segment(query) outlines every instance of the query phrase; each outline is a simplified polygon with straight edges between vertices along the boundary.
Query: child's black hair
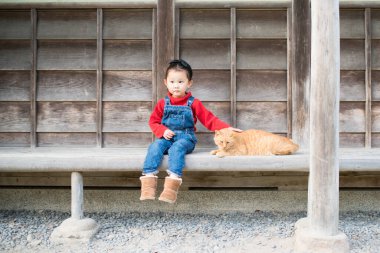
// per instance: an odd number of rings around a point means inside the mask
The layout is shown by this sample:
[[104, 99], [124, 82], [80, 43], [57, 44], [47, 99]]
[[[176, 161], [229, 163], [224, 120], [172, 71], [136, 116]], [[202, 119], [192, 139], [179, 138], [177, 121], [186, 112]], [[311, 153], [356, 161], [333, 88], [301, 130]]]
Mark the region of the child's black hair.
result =
[[192, 79], [192, 75], [193, 75], [191, 66], [185, 61], [181, 59], [172, 60], [169, 64], [166, 70], [165, 78], [167, 78], [169, 70], [173, 69], [180, 70], [185, 70], [187, 75], [188, 80], [191, 81]]

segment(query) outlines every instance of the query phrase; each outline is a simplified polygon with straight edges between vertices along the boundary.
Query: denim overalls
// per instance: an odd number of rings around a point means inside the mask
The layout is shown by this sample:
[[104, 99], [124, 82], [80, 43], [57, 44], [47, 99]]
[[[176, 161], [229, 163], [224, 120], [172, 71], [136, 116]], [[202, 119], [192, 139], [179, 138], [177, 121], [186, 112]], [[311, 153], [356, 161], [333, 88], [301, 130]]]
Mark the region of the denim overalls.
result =
[[147, 155], [144, 162], [143, 171], [144, 175], [152, 173], [157, 174], [164, 154], [169, 154], [169, 164], [168, 173], [176, 175], [180, 177], [182, 176], [182, 172], [185, 165], [185, 154], [191, 153], [194, 149], [197, 141], [194, 132], [194, 120], [191, 106], [194, 101], [194, 97], [190, 96], [186, 106], [174, 106], [170, 104], [170, 98], [166, 95], [165, 100], [164, 114], [161, 123], [167, 127], [175, 133], [171, 140], [167, 140], [163, 137], [154, 141], [149, 147]]

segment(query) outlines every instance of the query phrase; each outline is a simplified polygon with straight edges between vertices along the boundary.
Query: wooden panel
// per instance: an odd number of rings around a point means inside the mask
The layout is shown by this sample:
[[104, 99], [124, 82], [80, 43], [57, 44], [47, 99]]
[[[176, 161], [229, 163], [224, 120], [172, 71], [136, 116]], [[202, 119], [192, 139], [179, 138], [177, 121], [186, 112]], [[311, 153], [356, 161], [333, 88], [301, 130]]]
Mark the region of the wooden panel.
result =
[[0, 71], [0, 101], [28, 101], [30, 98], [30, 71]]
[[96, 115], [96, 102], [39, 102], [37, 105], [38, 116], [37, 121], [37, 131], [40, 132], [96, 132], [95, 114]]
[[287, 71], [248, 71], [237, 71], [237, 101], [287, 101]]
[[[230, 103], [226, 102], [202, 102], [206, 109], [210, 111], [217, 117], [228, 124], [231, 124], [230, 107]], [[201, 122], [198, 120], [196, 124], [196, 128], [198, 132], [209, 132], [209, 130], [203, 126]]]
[[103, 132], [149, 132], [151, 131], [148, 124], [152, 106], [151, 102], [104, 102], [103, 105]]
[[29, 11], [0, 11], [0, 39], [31, 39], [31, 19]]
[[372, 79], [371, 77], [372, 85], [372, 100], [375, 101], [380, 101], [380, 71], [377, 71], [373, 70], [372, 73]]
[[194, 96], [202, 101], [230, 101], [230, 71], [218, 70], [194, 70], [193, 73], [193, 85], [190, 90], [192, 91], [193, 96]]
[[108, 39], [148, 39], [152, 38], [152, 9], [126, 9], [122, 10], [120, 9], [118, 10], [104, 10], [103, 15], [104, 20], [103, 27], [103, 38]]
[[196, 148], [210, 148], [210, 152], [211, 150], [211, 148], [216, 149], [216, 146], [213, 139], [214, 137], [214, 133], [212, 132], [198, 132], [196, 133], [197, 143]]
[[152, 134], [150, 133], [105, 133], [103, 134], [104, 138], [104, 147], [114, 148], [121, 147], [142, 148], [147, 148], [151, 142], [152, 140]]
[[0, 40], [0, 69], [7, 70], [31, 70], [31, 46], [30, 41], [24, 40]]
[[152, 71], [103, 71], [103, 91], [104, 89], [103, 97], [103, 101], [151, 101], [152, 97]]
[[365, 72], [363, 71], [341, 71], [340, 76], [340, 100], [343, 101], [365, 101], [366, 94], [365, 81]]
[[0, 147], [29, 147], [30, 145], [30, 134], [28, 133], [11, 133], [7, 132], [9, 133], [0, 133]]
[[97, 21], [96, 10], [56, 10], [52, 11], [51, 10], [47, 11], [39, 11], [38, 14], [37, 39], [96, 39], [96, 23]]
[[340, 10], [340, 34], [341, 38], [363, 38], [365, 37], [364, 16], [364, 11], [362, 10]]
[[237, 127], [244, 130], [251, 129], [259, 129], [271, 132], [282, 133], [287, 133], [287, 102], [237, 102]]
[[254, 10], [238, 10], [237, 13], [237, 38], [287, 38], [287, 12], [284, 10], [272, 10], [268, 11]]
[[371, 144], [372, 142], [372, 147], [375, 148], [380, 148], [380, 133], [372, 133], [371, 138], [372, 136]]
[[0, 132], [29, 132], [31, 127], [30, 122], [30, 103], [26, 102], [0, 102]]
[[37, 134], [38, 146], [43, 147], [95, 147], [96, 145], [96, 133], [39, 133]]
[[240, 69], [287, 69], [287, 40], [266, 40], [237, 40], [237, 68]]
[[104, 47], [103, 70], [152, 70], [152, 42], [143, 40], [139, 41], [115, 40], [104, 40]]
[[375, 132], [380, 132], [380, 102], [372, 102], [372, 131]]
[[378, 9], [372, 9], [371, 12], [371, 16], [372, 24], [371, 22], [372, 32], [372, 38], [375, 39], [380, 39], [380, 10]]
[[360, 147], [363, 148], [365, 147], [365, 134], [344, 133], [340, 133], [339, 142], [339, 147], [342, 148], [356, 148]]
[[187, 62], [191, 65], [193, 69], [230, 69], [230, 42], [227, 40], [180, 40], [180, 58], [186, 59]]
[[39, 70], [96, 70], [96, 40], [43, 40], [38, 42], [38, 46], [37, 65]]
[[372, 40], [372, 55], [371, 53], [372, 59], [372, 67], [373, 69], [380, 70], [380, 40]]
[[365, 103], [363, 102], [341, 102], [340, 105], [340, 112], [339, 116], [340, 122], [339, 121], [340, 132], [365, 132]]
[[341, 57], [340, 66], [341, 70], [365, 70], [365, 47], [364, 40], [349, 40], [343, 39], [340, 41], [341, 49]]
[[204, 10], [186, 9], [180, 11], [180, 38], [194, 39], [197, 38], [230, 38], [230, 10]]
[[38, 86], [37, 97], [37, 101], [96, 101], [96, 72], [92, 71], [38, 71], [38, 81], [37, 88]]

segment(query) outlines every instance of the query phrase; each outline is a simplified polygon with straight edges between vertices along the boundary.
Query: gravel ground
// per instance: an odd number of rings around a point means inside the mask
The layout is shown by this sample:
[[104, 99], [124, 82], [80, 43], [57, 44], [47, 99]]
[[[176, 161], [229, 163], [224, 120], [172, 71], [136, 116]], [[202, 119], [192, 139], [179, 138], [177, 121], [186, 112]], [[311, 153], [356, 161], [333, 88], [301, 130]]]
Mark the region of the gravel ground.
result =
[[[258, 252], [265, 253], [269, 252], [288, 253], [292, 252], [294, 224], [298, 219], [305, 217], [307, 213], [278, 213], [257, 211], [252, 213], [199, 214], [155, 213], [91, 213], [85, 215], [96, 220], [101, 228], [90, 243], [73, 245], [54, 245], [48, 240], [53, 229], [65, 219], [69, 217], [68, 213], [49, 211], [0, 211], [0, 252], [155, 252]], [[380, 252], [380, 211], [375, 212], [353, 212], [341, 213], [340, 222], [340, 229], [349, 237], [352, 253], [361, 252], [376, 253]]]

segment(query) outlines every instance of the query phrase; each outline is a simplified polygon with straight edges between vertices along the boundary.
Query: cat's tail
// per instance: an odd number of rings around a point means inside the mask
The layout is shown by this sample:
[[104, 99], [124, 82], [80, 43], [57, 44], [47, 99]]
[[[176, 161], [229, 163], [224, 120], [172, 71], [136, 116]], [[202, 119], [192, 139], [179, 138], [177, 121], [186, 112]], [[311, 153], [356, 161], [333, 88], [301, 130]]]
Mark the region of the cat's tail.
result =
[[299, 145], [288, 140], [280, 142], [277, 146], [276, 144], [275, 150], [273, 152], [274, 155], [289, 155], [295, 152], [299, 149]]

